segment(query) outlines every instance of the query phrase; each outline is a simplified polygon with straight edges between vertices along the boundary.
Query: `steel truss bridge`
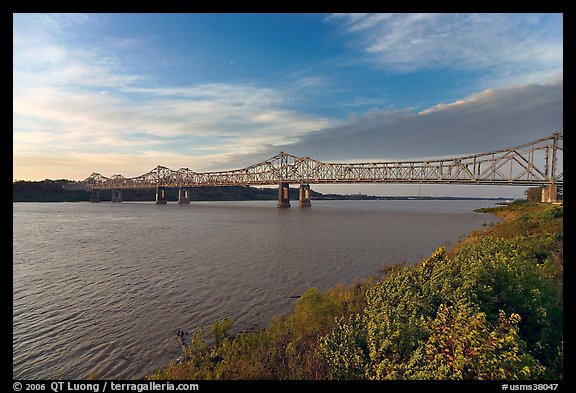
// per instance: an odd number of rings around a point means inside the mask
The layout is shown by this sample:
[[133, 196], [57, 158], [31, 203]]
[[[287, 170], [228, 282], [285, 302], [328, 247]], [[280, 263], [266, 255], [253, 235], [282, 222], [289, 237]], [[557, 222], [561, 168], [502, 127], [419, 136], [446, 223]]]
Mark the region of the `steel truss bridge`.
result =
[[[160, 190], [170, 187], [187, 188], [209, 186], [234, 186], [279, 185], [279, 206], [290, 202], [281, 200], [291, 183], [301, 184], [301, 202], [308, 194], [309, 184], [364, 183], [468, 184], [487, 185], [546, 186], [549, 194], [542, 199], [555, 200], [557, 196], [557, 188], [563, 189], [562, 161], [563, 155], [563, 135], [558, 132], [549, 136], [520, 145], [495, 151], [456, 157], [428, 160], [412, 161], [392, 161], [349, 163], [334, 163], [318, 161], [309, 157], [299, 157], [283, 152], [269, 159], [245, 168], [225, 171], [198, 172], [185, 168], [175, 170], [162, 166], [158, 166], [152, 170], [139, 176], [128, 178], [121, 175], [106, 177], [98, 173], [93, 173], [81, 183], [86, 190], [94, 191], [109, 189], [118, 191], [124, 189], [153, 188]], [[182, 196], [182, 202], [187, 203], [187, 189], [186, 196]]]

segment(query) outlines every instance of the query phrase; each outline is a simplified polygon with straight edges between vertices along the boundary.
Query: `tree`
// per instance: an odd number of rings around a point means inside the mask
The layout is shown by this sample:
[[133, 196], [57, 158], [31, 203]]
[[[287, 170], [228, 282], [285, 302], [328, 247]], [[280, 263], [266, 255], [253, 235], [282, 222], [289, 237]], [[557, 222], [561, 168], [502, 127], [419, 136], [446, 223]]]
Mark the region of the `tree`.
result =
[[528, 188], [525, 192], [526, 197], [528, 201], [535, 202], [540, 202], [541, 200], [542, 190], [545, 188], [542, 186], [538, 187], [536, 187]]

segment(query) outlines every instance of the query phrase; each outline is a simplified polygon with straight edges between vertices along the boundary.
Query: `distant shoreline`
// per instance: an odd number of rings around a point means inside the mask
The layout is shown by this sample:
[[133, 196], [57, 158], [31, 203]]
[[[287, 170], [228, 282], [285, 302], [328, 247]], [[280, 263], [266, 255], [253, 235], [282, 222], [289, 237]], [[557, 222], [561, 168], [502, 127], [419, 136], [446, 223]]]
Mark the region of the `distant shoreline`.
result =
[[[332, 201], [353, 200], [357, 201], [380, 200], [420, 200], [424, 201], [439, 200], [447, 200], [451, 201], [464, 200], [476, 200], [499, 201], [510, 201], [510, 198], [498, 197], [436, 197], [432, 196], [414, 197], [400, 196], [396, 197], [378, 196], [369, 196], [365, 198], [350, 197], [349, 195], [341, 195], [340, 197], [328, 198], [317, 198], [311, 200], [322, 201]], [[66, 203], [89, 202], [89, 200], [17, 200], [13, 199], [13, 203]], [[194, 200], [190, 202], [232, 202], [255, 201], [272, 201], [276, 199], [240, 199], [236, 200], [232, 199], [208, 199], [204, 200]], [[122, 202], [154, 202], [154, 200], [125, 200]], [[169, 200], [169, 202], [177, 203], [177, 200]], [[101, 203], [104, 202], [112, 202], [107, 200], [102, 200]], [[299, 201], [296, 199], [291, 199], [292, 202]]]
[[[41, 181], [18, 181], [13, 183], [13, 202], [88, 202], [90, 198], [90, 192], [84, 190], [70, 189], [68, 180], [47, 180]], [[259, 188], [247, 186], [220, 186], [218, 187], [196, 187], [190, 194], [190, 201], [243, 201], [266, 200], [277, 200], [278, 190], [271, 188]], [[380, 196], [361, 194], [324, 194], [311, 190], [311, 200], [441, 200], [492, 200], [496, 201], [511, 200], [511, 198], [497, 197], [432, 196], [409, 195], [405, 196]], [[123, 201], [155, 201], [155, 189], [128, 189], [123, 191]], [[177, 188], [167, 189], [167, 198], [169, 202], [178, 201]], [[103, 202], [111, 200], [111, 190], [101, 190], [100, 197]], [[298, 188], [290, 188], [290, 200], [298, 201]]]

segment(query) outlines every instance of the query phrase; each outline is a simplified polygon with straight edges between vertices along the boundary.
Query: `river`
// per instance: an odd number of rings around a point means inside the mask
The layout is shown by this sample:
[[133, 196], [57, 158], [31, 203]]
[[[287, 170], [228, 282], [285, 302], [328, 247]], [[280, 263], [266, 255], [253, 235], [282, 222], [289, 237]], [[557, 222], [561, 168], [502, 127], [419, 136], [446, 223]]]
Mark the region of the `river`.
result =
[[152, 202], [92, 203], [13, 203], [13, 378], [18, 379], [83, 379], [93, 372], [103, 379], [136, 379], [163, 366], [181, 355], [175, 332], [180, 328], [189, 331], [227, 317], [235, 321], [234, 332], [262, 328], [274, 317], [289, 312], [297, 296], [309, 287], [325, 290], [340, 282], [346, 284], [375, 275], [386, 265], [400, 262], [413, 263], [428, 256], [440, 245], [452, 246], [464, 235], [498, 220], [495, 216], [473, 212], [474, 208], [494, 206], [494, 201], [451, 201], [385, 200], [379, 201], [313, 201], [310, 209], [297, 208], [297, 201], [288, 209], [277, 209], [275, 201], [227, 202], [193, 202], [189, 205], [157, 205]]

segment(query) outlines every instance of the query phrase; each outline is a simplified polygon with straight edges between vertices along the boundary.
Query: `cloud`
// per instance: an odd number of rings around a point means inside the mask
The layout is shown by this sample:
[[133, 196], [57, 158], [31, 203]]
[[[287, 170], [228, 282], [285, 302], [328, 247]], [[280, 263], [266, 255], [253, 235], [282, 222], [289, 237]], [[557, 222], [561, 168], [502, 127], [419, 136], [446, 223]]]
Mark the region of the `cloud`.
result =
[[[147, 79], [146, 77], [127, 71], [122, 59], [117, 57], [106, 39], [89, 33], [93, 27], [102, 23], [97, 16], [80, 14], [31, 14], [22, 15], [16, 14], [14, 18], [13, 41], [13, 84], [15, 93], [34, 87], [43, 86], [64, 86], [84, 89], [122, 86]], [[113, 46], [118, 46], [118, 42], [124, 42], [119, 36]], [[102, 45], [101, 41], [106, 41], [107, 45]], [[128, 50], [124, 44], [124, 53]], [[93, 40], [86, 43], [86, 39]], [[135, 42], [131, 45], [139, 45]]]
[[327, 162], [422, 159], [446, 156], [455, 156], [496, 150], [521, 144], [563, 130], [563, 80], [556, 80], [542, 85], [532, 84], [500, 89], [489, 89], [450, 103], [440, 104], [419, 112], [402, 111], [392, 112], [381, 112], [375, 111], [349, 119], [345, 124], [306, 134], [293, 143], [269, 146], [255, 154], [229, 156], [228, 160], [235, 163], [234, 167], [240, 167], [264, 160], [282, 151], [299, 156], [307, 156]]
[[126, 88], [124, 94], [119, 92], [103, 94], [50, 87], [41, 87], [27, 90], [13, 97], [13, 112], [15, 116], [15, 129], [22, 133], [26, 127], [20, 123], [23, 119], [37, 119], [37, 123], [54, 124], [54, 138], [62, 142], [76, 137], [74, 149], [80, 148], [82, 144], [93, 146], [102, 144], [113, 149], [130, 143], [134, 149], [139, 148], [139, 141], [131, 136], [140, 135], [143, 142], [150, 143], [151, 138], [162, 142], [163, 138], [192, 137], [189, 142], [194, 144], [194, 137], [206, 137], [225, 138], [232, 148], [242, 151], [264, 138], [273, 143], [286, 143], [290, 138], [331, 126], [334, 122], [326, 118], [304, 114], [282, 107], [281, 93], [269, 88], [228, 84], [209, 84], [186, 88]]
[[563, 57], [563, 22], [561, 14], [540, 15], [536, 14], [450, 14], [334, 14], [327, 18], [325, 22], [338, 24], [351, 39], [352, 45], [364, 52], [371, 61], [390, 71], [401, 72], [412, 72], [424, 69], [433, 69], [444, 68], [490, 72], [508, 76], [521, 74], [527, 77], [534, 72], [546, 72], [548, 76], [562, 71]]

